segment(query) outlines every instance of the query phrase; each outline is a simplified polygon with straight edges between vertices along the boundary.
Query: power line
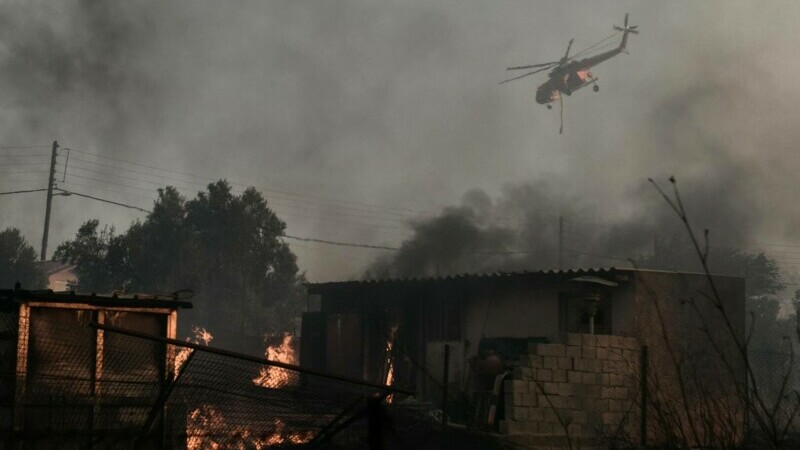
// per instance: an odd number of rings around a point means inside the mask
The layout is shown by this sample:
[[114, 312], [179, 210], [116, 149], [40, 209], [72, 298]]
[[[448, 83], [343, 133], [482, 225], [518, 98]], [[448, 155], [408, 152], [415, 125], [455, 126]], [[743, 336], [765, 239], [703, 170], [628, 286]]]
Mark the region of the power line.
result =
[[38, 148], [42, 148], [46, 149], [51, 147], [48, 145], [21, 145], [17, 146], [7, 145], [1, 145], [0, 149], [21, 149]]
[[338, 246], [353, 247], [375, 249], [382, 250], [397, 251], [401, 248], [393, 247], [372, 245], [342, 242], [325, 240], [313, 238], [300, 237], [288, 235], [283, 235], [282, 237], [295, 240], [307, 242], [313, 242], [325, 244]]
[[24, 193], [28, 193], [45, 191], [49, 190], [47, 188], [44, 188], [40, 189], [24, 190], [12, 191], [4, 192], [0, 192], [0, 195], [6, 195]]
[[141, 211], [146, 213], [150, 213], [151, 211], [135, 206], [109, 200], [101, 198], [79, 193], [58, 188], [55, 189], [69, 195], [73, 195], [90, 199], [111, 204]]
[[[229, 182], [233, 185], [249, 187], [250, 186], [257, 187], [265, 192], [272, 192], [287, 195], [307, 198], [311, 198], [322, 201], [359, 205], [386, 211], [403, 211], [417, 215], [428, 215], [437, 213], [430, 211], [423, 212], [402, 207], [387, 207], [383, 205], [379, 205], [349, 200], [295, 193], [294, 192], [278, 190], [252, 184], [246, 184], [234, 182]], [[215, 180], [215, 178], [192, 173], [179, 171], [136, 162], [124, 159], [104, 155], [70, 147], [71, 150], [81, 153], [137, 166], [169, 173], [177, 174], [207, 180]]]

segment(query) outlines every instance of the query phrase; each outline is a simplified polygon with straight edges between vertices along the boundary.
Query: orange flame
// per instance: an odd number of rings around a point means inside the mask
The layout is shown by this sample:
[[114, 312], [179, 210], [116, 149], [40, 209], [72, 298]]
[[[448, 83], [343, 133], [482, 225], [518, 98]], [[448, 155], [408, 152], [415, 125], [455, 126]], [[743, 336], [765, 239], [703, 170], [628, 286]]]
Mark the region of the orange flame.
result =
[[[192, 330], [194, 334], [194, 338], [186, 338], [186, 342], [191, 342], [195, 344], [207, 346], [213, 339], [213, 335], [207, 330], [201, 327], [193, 326]], [[175, 356], [173, 371], [173, 376], [177, 377], [181, 370], [188, 360], [190, 355], [195, 351], [193, 349], [182, 347]]]
[[[275, 388], [280, 388], [295, 383], [297, 379], [297, 374], [289, 370], [272, 366], [266, 365], [261, 368], [258, 376], [252, 380], [254, 384], [264, 387]], [[272, 346], [267, 346], [265, 353], [265, 358], [269, 360], [283, 363], [297, 365], [297, 359], [295, 345], [295, 338], [289, 333], [285, 333], [280, 345]]]
[[311, 440], [315, 434], [311, 431], [299, 432], [292, 432], [288, 430], [284, 422], [279, 419], [274, 419], [273, 427], [270, 434], [264, 438], [254, 437], [252, 431], [242, 426], [229, 427], [224, 417], [215, 406], [205, 405], [191, 412], [187, 419], [187, 450], [217, 450], [225, 448], [231, 448], [231, 441], [240, 441], [233, 448], [250, 448], [258, 450], [281, 444], [302, 444]]
[[[386, 378], [384, 384], [387, 386], [391, 386], [394, 381], [394, 370], [393, 351], [392, 353], [395, 338], [398, 327], [393, 325], [390, 332], [390, 336], [386, 344], [386, 361], [387, 371]], [[389, 395], [385, 398], [387, 403], [392, 403], [393, 399], [393, 395]]]

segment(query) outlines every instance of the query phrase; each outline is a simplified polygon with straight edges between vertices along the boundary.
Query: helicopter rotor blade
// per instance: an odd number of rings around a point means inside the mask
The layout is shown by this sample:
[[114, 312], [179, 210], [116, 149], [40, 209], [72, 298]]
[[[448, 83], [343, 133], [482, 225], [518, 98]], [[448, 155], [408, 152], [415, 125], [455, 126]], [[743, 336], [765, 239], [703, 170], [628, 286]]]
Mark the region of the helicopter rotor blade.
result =
[[560, 112], [560, 123], [559, 134], [563, 134], [563, 107], [564, 109], [563, 96], [559, 94]]
[[541, 67], [550, 66], [558, 64], [558, 62], [550, 62], [546, 63], [536, 64], [530, 65], [511, 67], [510, 67], [505, 70], [512, 70], [527, 69]]
[[533, 71], [529, 72], [519, 76], [501, 81], [499, 84], [503, 84], [512, 81], [516, 80], [535, 74], [543, 71], [548, 69], [550, 67], [546, 67]]
[[572, 45], [574, 41], [574, 37], [573, 39], [570, 39], [566, 52], [562, 60], [565, 61], [569, 59], [569, 53]]

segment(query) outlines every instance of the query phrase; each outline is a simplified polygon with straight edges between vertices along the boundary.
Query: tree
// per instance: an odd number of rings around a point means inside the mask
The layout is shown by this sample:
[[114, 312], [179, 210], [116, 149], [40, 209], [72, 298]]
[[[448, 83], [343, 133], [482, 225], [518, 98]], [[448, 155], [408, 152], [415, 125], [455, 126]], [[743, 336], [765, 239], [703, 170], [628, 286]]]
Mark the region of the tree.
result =
[[34, 248], [27, 242], [18, 229], [14, 228], [8, 228], [0, 233], [0, 288], [6, 289], [13, 288], [16, 282], [20, 283], [23, 288], [32, 289], [44, 288], [47, 284], [46, 278], [37, 264], [37, 254]]
[[194, 309], [182, 313], [181, 325], [186, 328], [193, 324], [208, 327], [215, 335], [215, 343], [247, 351], [261, 348], [263, 333], [275, 333], [294, 329], [294, 320], [301, 308], [299, 289], [305, 279], [298, 272], [295, 256], [281, 238], [286, 226], [268, 206], [267, 201], [253, 187], [235, 196], [228, 183], [222, 180], [208, 185], [208, 190], [187, 201], [173, 186], [160, 189], [153, 210], [144, 220], [133, 223], [126, 233], [116, 236], [113, 229], [98, 230], [98, 220], [89, 221], [80, 228], [75, 238], [62, 244], [56, 252], [57, 258], [77, 264], [81, 290], [125, 289], [131, 292], [170, 292], [188, 287], [196, 292]]

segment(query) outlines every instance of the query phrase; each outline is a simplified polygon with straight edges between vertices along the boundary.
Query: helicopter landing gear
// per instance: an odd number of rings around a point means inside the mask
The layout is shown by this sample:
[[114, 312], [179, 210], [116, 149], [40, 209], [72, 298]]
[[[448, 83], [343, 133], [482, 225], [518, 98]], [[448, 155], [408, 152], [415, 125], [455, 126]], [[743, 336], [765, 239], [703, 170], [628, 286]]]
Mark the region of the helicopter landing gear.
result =
[[546, 106], [548, 110], [551, 110], [552, 109], [552, 105], [548, 104]]
[[592, 89], [593, 89], [594, 92], [598, 92], [600, 88], [599, 85], [595, 84]]

